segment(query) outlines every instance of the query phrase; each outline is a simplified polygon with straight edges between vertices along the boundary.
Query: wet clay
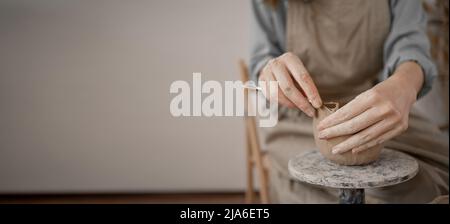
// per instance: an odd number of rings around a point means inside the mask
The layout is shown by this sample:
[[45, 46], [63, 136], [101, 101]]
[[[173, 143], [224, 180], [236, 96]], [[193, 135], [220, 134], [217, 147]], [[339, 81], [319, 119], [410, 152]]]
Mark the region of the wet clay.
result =
[[319, 122], [329, 115], [333, 113], [339, 108], [339, 104], [335, 102], [328, 102], [323, 104], [321, 108], [317, 109], [313, 121], [314, 137], [316, 145], [320, 153], [326, 158], [331, 161], [341, 165], [362, 165], [370, 163], [378, 159], [383, 146], [381, 145], [377, 145], [373, 147], [358, 153], [353, 154], [351, 150], [341, 154], [332, 155], [332, 148], [345, 140], [351, 136], [342, 136], [334, 138], [328, 139], [319, 139], [317, 136], [318, 133], [317, 126]]

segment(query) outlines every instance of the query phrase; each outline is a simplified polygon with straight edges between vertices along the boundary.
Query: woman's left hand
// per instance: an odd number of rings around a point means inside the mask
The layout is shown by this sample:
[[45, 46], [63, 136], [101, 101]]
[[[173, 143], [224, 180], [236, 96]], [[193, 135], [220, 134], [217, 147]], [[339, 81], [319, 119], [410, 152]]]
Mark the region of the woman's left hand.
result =
[[395, 137], [405, 131], [408, 126], [408, 120], [410, 109], [416, 100], [416, 96], [423, 83], [423, 73], [421, 67], [414, 62], [405, 62], [400, 65], [391, 77], [359, 95], [343, 107], [321, 121], [318, 126], [319, 133], [318, 137], [322, 139], [327, 139], [340, 136], [353, 135], [332, 149], [333, 154], [343, 153], [352, 150], [353, 153], [357, 153], [382, 143]]

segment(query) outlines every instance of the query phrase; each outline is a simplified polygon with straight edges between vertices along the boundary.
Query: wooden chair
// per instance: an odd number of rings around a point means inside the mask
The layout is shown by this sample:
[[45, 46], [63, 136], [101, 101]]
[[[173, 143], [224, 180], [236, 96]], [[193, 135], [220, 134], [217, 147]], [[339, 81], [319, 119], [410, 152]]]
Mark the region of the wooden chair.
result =
[[[247, 183], [245, 199], [246, 203], [254, 203], [255, 201], [254, 177], [255, 169], [259, 179], [259, 194], [260, 202], [264, 204], [271, 203], [269, 202], [268, 181], [268, 161], [266, 153], [261, 149], [256, 126], [256, 121], [255, 117], [251, 116], [245, 116], [246, 138], [246, 161]], [[239, 64], [241, 76], [241, 82], [246, 83], [249, 79], [249, 73], [248, 68], [244, 61], [240, 59]], [[248, 101], [249, 90], [245, 88], [244, 92], [245, 102], [245, 114], [247, 115], [249, 111], [253, 110], [252, 103]]]

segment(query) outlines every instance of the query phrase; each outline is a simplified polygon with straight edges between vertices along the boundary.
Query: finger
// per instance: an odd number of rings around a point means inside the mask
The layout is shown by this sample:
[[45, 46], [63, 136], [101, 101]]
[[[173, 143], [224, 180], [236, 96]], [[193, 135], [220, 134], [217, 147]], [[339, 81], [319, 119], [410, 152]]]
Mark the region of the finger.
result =
[[296, 105], [289, 100], [283, 93], [280, 87], [278, 87], [278, 100], [280, 104], [289, 108], [296, 108]]
[[[278, 85], [278, 103], [279, 103], [284, 106], [291, 108], [295, 108], [295, 104], [290, 101], [283, 93], [280, 87]], [[271, 74], [267, 79], [270, 81], [275, 81], [275, 77]], [[266, 85], [268, 86], [267, 83]]]
[[368, 142], [368, 143], [362, 145], [354, 148], [353, 150], [352, 148], [352, 153], [357, 154], [355, 153], [359, 153], [373, 147], [377, 145], [379, 145], [393, 138], [399, 134], [400, 132], [401, 134], [401, 128], [398, 128], [398, 127], [394, 129], [385, 133], [373, 140]]
[[339, 124], [343, 122], [351, 119], [360, 114], [366, 110], [370, 107], [370, 105], [367, 100], [366, 101], [364, 96], [358, 96], [343, 107], [339, 109], [335, 112], [325, 118], [318, 124], [317, 128], [320, 130]]
[[272, 71], [275, 77], [278, 82], [281, 89], [285, 96], [292, 102], [301, 110], [307, 114], [308, 116], [313, 117], [314, 115], [314, 110], [313, 108], [306, 99], [294, 85], [293, 81], [290, 76], [286, 68], [282, 64], [278, 62], [274, 62], [272, 65]]
[[381, 113], [375, 108], [370, 108], [352, 119], [331, 127], [327, 128], [323, 130], [318, 133], [318, 137], [322, 139], [334, 138], [335, 137], [348, 135], [356, 133], [374, 124], [382, 119]]
[[385, 120], [383, 120], [379, 122], [350, 137], [341, 143], [332, 148], [332, 153], [335, 154], [343, 153], [353, 149], [354, 148], [362, 145], [376, 138], [384, 133], [389, 132], [387, 131], [392, 130], [395, 123], [393, 122], [389, 122]]
[[322, 106], [322, 102], [321, 98], [312, 78], [302, 62], [297, 56], [291, 53], [286, 53], [281, 57], [285, 57], [285, 64], [288, 69], [295, 80], [300, 86], [304, 92], [308, 100], [315, 108], [319, 108]]
[[[269, 101], [273, 101], [273, 99], [271, 97], [272, 95], [270, 91], [270, 82], [276, 82], [275, 78], [269, 70], [262, 79], [261, 77], [261, 81], [264, 81], [265, 88], [263, 92], [264, 96], [265, 94], [266, 99], [269, 99]], [[291, 108], [295, 108], [295, 104], [293, 104], [290, 100], [285, 97], [281, 91], [280, 87], [278, 87], [278, 93], [277, 95], [278, 99], [278, 103], [284, 106]]]
[[271, 71], [266, 68], [268, 67], [265, 67], [261, 72], [259, 79], [259, 84], [261, 85], [262, 89], [261, 91], [266, 99], [270, 101], [270, 91], [269, 85], [270, 81], [275, 81], [272, 74], [271, 75]]

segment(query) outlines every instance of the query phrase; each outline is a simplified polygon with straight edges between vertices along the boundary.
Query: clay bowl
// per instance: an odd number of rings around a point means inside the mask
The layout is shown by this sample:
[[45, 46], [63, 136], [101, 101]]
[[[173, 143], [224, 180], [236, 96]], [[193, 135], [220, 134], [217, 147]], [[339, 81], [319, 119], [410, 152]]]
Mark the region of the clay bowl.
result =
[[317, 109], [313, 121], [314, 137], [316, 145], [319, 151], [324, 157], [333, 162], [342, 165], [363, 165], [368, 164], [378, 159], [379, 156], [383, 147], [382, 145], [377, 145], [364, 151], [354, 154], [353, 154], [351, 150], [341, 154], [334, 155], [331, 151], [332, 147], [342, 142], [351, 136], [343, 136], [330, 139], [319, 139], [317, 136], [318, 131], [317, 128], [317, 124], [322, 120], [329, 115], [333, 113], [339, 108], [339, 104], [334, 102], [328, 102], [323, 104], [321, 108]]

